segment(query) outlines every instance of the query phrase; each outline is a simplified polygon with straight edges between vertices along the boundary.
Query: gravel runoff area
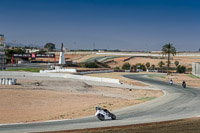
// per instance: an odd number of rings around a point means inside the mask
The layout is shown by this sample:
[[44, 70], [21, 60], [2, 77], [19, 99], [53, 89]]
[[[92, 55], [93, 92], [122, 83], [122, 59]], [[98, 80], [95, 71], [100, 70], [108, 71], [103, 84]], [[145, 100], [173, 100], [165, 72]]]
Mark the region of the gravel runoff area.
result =
[[[55, 78], [35, 76], [28, 72], [8, 72], [0, 71], [0, 78], [16, 78], [18, 84], [9, 86], [7, 85], [0, 85], [0, 102], [1, 106], [0, 111], [0, 124], [13, 123], [24, 123], [44, 121], [52, 120], [77, 118], [84, 117], [90, 115], [94, 115], [95, 111], [95, 106], [100, 106], [108, 109], [112, 111], [121, 108], [144, 102], [158, 97], [164, 94], [163, 92], [154, 88], [149, 88], [148, 86], [142, 87], [123, 85], [109, 84], [103, 83], [103, 85], [98, 82], [85, 81], [81, 80], [76, 80], [61, 78]], [[38, 86], [35, 84], [37, 83], [41, 84]]]

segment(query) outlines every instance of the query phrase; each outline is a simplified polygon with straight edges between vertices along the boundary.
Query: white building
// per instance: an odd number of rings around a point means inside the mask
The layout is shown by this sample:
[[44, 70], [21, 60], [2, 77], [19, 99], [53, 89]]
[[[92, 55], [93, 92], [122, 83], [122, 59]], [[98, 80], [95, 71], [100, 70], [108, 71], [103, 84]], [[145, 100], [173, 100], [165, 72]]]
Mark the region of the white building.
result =
[[5, 53], [4, 49], [5, 51], [5, 47], [2, 45], [0, 45], [0, 70], [5, 70], [6, 58]]
[[5, 38], [3, 34], [0, 34], [0, 46], [5, 46], [3, 47], [7, 46], [5, 44]]
[[193, 62], [192, 65], [192, 74], [196, 76], [200, 77], [200, 62]]
[[0, 70], [5, 70], [6, 59], [5, 52], [5, 45], [6, 47], [5, 42], [5, 38], [3, 34], [0, 34]]
[[32, 48], [34, 49], [25, 49], [26, 53], [35, 53], [41, 51], [38, 49]]

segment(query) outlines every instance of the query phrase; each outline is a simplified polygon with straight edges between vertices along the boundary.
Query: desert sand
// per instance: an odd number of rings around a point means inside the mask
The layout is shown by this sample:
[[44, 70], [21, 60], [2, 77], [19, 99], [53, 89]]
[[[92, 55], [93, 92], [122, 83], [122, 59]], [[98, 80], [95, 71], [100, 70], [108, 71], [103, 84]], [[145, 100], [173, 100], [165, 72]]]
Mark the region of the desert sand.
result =
[[[36, 77], [27, 77], [19, 76], [17, 81], [18, 85], [7, 86], [5, 85], [0, 85], [0, 102], [1, 106], [0, 111], [0, 124], [11, 123], [24, 123], [45, 121], [52, 120], [56, 120], [78, 118], [87, 116], [94, 115], [95, 111], [95, 106], [100, 106], [108, 109], [112, 111], [121, 108], [144, 102], [150, 99], [153, 99], [162, 95], [162, 91], [144, 90], [136, 90], [138, 89], [131, 90], [127, 88], [116, 88], [108, 87], [92, 86], [87, 84], [83, 81], [67, 79], [58, 78]], [[40, 83], [40, 87], [35, 85], [36, 81]]]

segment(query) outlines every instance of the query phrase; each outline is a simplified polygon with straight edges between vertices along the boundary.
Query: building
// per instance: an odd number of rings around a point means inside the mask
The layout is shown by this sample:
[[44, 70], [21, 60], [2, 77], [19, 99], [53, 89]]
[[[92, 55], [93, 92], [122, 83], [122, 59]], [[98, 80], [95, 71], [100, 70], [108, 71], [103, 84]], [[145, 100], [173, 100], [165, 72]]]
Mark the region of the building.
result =
[[5, 48], [5, 38], [3, 34], [0, 34], [0, 46], [4, 46]]
[[25, 49], [26, 53], [35, 53], [41, 51], [38, 49], [32, 48], [34, 49]]
[[5, 52], [5, 47], [1, 45], [0, 46], [0, 70], [5, 70], [6, 59]]
[[5, 70], [6, 59], [5, 52], [5, 45], [6, 47], [5, 43], [5, 39], [4, 35], [0, 34], [0, 70]]
[[192, 65], [192, 74], [196, 76], [200, 77], [200, 62], [193, 62]]

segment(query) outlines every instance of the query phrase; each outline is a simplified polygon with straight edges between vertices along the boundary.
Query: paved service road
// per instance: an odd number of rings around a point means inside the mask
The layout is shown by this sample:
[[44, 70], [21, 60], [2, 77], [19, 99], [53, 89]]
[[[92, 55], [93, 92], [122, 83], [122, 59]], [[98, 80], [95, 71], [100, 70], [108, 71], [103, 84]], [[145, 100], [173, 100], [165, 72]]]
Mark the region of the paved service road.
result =
[[117, 116], [117, 120], [111, 121], [100, 121], [95, 117], [93, 116], [85, 118], [79, 119], [59, 121], [39, 123], [30, 124], [0, 125], [0, 133], [9, 133], [13, 132], [17, 133], [28, 132], [51, 131], [60, 130], [76, 129], [87, 128], [101, 127], [112, 126], [123, 125], [143, 123], [159, 121], [171, 120], [191, 117], [200, 115], [200, 90], [193, 88], [182, 88], [181, 85], [175, 85], [171, 86], [167, 83], [162, 81], [158, 81], [154, 79], [145, 77], [145, 75], [128, 75], [124, 77], [126, 77], [138, 80], [156, 87], [162, 89], [165, 93], [165, 95], [161, 97], [151, 101], [133, 106], [118, 110], [114, 112]]

